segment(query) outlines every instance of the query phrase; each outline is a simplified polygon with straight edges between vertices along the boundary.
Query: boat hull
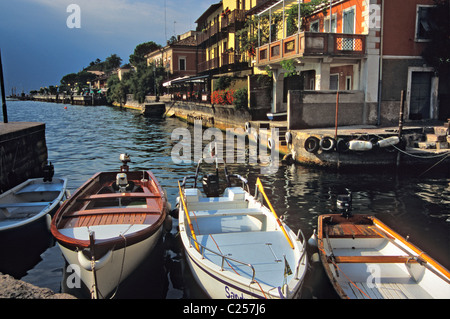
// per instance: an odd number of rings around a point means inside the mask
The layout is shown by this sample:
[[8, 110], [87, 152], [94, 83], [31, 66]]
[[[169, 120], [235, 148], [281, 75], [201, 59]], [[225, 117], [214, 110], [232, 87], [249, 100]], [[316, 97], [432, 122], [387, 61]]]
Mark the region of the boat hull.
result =
[[[123, 282], [139, 267], [146, 257], [153, 251], [161, 237], [163, 232], [162, 227], [148, 238], [129, 246], [125, 246], [116, 250], [112, 247], [108, 250], [104, 256], [95, 261], [95, 280], [94, 277], [94, 271], [92, 271], [92, 263], [85, 257], [83, 258], [78, 251], [82, 251], [82, 248], [73, 250], [66, 247], [60, 243], [58, 244], [67, 263], [70, 271], [80, 278], [69, 277], [70, 282], [66, 282], [64, 286], [73, 289], [82, 289], [81, 282], [76, 280], [80, 279], [88, 290], [88, 293], [93, 293], [93, 287], [97, 287], [98, 298], [110, 298], [119, 287], [119, 285]], [[86, 295], [83, 291], [80, 295]]]
[[67, 262], [91, 293], [91, 298], [106, 298], [113, 294], [118, 285], [133, 272], [152, 251], [161, 237], [169, 206], [164, 192], [152, 172], [131, 171], [124, 169], [119, 172], [101, 172], [96, 174], [77, 190], [74, 194], [57, 212], [51, 223], [51, 231], [59, 245]]
[[[271, 212], [253, 197], [241, 188], [233, 187], [225, 190], [224, 196], [211, 198], [199, 197], [198, 189], [186, 189], [185, 193], [189, 215], [186, 215], [184, 195], [181, 196], [183, 205], [180, 204], [179, 217], [180, 234], [186, 255], [186, 261], [196, 282], [210, 298], [219, 299], [289, 299], [297, 297], [300, 293], [307, 266], [307, 259], [305, 247], [305, 240], [301, 241], [284, 223], [274, 217]], [[193, 227], [188, 216], [196, 219]]]
[[[280, 287], [268, 293], [266, 292], [272, 288], [265, 287], [262, 289], [260, 284], [251, 282], [249, 278], [246, 280], [233, 275], [232, 273], [222, 271], [216, 264], [206, 265], [204, 260], [198, 258], [198, 254], [190, 249], [192, 251], [186, 250], [186, 260], [193, 277], [198, 285], [209, 298], [214, 299], [285, 299]], [[303, 278], [299, 278], [290, 293], [289, 299], [294, 299], [299, 297], [303, 282]]]
[[[0, 254], [5, 257], [0, 259], [0, 272], [19, 278], [25, 275], [27, 271], [36, 264], [40, 259], [40, 255], [54, 243], [49, 228], [50, 220], [60, 206], [60, 202], [65, 198], [67, 180], [56, 178], [51, 182], [47, 182], [43, 183], [41, 179], [31, 179], [2, 194], [0, 201], [0, 205], [5, 208], [7, 215], [11, 214], [10, 218], [0, 218]], [[27, 202], [32, 204], [44, 200], [48, 205], [33, 207], [34, 206], [27, 207]], [[51, 188], [55, 185], [55, 189], [48, 194], [43, 188]], [[18, 207], [7, 207], [11, 203]], [[28, 218], [18, 218], [27, 214]], [[32, 189], [32, 191], [26, 191], [27, 187]], [[20, 203], [25, 203], [21, 208]], [[45, 185], [40, 189], [40, 185]]]

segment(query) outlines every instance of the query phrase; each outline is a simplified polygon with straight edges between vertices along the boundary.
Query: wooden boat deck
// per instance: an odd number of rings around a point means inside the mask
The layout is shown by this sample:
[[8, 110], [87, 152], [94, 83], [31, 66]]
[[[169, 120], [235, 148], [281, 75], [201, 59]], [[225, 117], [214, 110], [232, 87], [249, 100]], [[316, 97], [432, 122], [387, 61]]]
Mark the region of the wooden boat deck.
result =
[[450, 292], [450, 275], [448, 271], [433, 260], [422, 251], [404, 239], [388, 227], [372, 216], [356, 215], [347, 219], [339, 215], [321, 215], [319, 219], [319, 252], [325, 271], [339, 295], [344, 298], [371, 299], [398, 299], [421, 298], [427, 299], [439, 296], [447, 296]]
[[128, 172], [129, 180], [133, 185], [133, 190], [128, 190], [123, 193], [114, 190], [114, 178], [101, 177], [109, 181], [97, 185], [86, 191], [74, 200], [71, 209], [65, 214], [60, 217], [59, 229], [106, 225], [132, 224], [141, 225], [146, 224], [151, 225], [160, 219], [163, 206], [163, 199], [158, 189], [152, 179], [143, 181], [135, 175], [143, 173], [132, 174], [134, 172]]

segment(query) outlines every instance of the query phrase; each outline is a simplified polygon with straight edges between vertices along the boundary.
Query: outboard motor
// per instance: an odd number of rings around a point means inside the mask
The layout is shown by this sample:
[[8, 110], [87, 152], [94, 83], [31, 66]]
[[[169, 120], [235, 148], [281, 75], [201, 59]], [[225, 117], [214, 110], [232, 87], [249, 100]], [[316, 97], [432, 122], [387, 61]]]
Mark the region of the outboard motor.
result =
[[352, 194], [351, 192], [347, 190], [349, 194], [343, 195], [338, 195], [337, 198], [337, 209], [341, 214], [342, 217], [348, 218], [352, 217]]
[[48, 182], [52, 182], [52, 179], [54, 175], [54, 167], [50, 161], [50, 164], [43, 166], [43, 181], [45, 182], [50, 181]]
[[124, 173], [120, 173], [116, 175], [116, 184], [119, 189], [119, 192], [123, 192], [122, 193], [126, 191], [129, 185], [127, 177], [128, 176]]
[[207, 197], [220, 197], [219, 176], [216, 172], [216, 174], [209, 174], [203, 177], [202, 181], [204, 193], [205, 193]]

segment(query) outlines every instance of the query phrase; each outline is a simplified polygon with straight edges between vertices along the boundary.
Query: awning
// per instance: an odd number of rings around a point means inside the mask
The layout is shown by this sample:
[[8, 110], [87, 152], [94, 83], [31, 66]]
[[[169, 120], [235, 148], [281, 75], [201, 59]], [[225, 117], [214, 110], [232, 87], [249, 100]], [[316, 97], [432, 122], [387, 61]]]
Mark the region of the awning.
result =
[[199, 76], [187, 77], [176, 79], [171, 81], [171, 85], [177, 84], [188, 83], [201, 83], [203, 82], [211, 76], [208, 75], [202, 75], [204, 76]]
[[184, 76], [186, 77], [181, 77], [168, 81], [167, 81], [163, 83], [163, 87], [170, 87], [173, 83], [175, 81], [180, 81], [180, 80], [189, 78], [189, 76]]

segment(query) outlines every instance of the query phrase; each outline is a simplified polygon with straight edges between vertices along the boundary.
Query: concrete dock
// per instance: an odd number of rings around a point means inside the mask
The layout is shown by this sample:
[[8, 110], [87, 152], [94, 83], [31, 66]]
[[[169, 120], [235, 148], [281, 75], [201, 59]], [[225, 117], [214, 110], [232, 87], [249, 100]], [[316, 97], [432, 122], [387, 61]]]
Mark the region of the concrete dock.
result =
[[0, 158], [0, 192], [3, 192], [30, 178], [41, 177], [43, 165], [47, 164], [48, 154], [45, 136], [45, 124], [32, 122], [11, 122], [9, 123], [0, 123], [0, 147], [1, 151]]

